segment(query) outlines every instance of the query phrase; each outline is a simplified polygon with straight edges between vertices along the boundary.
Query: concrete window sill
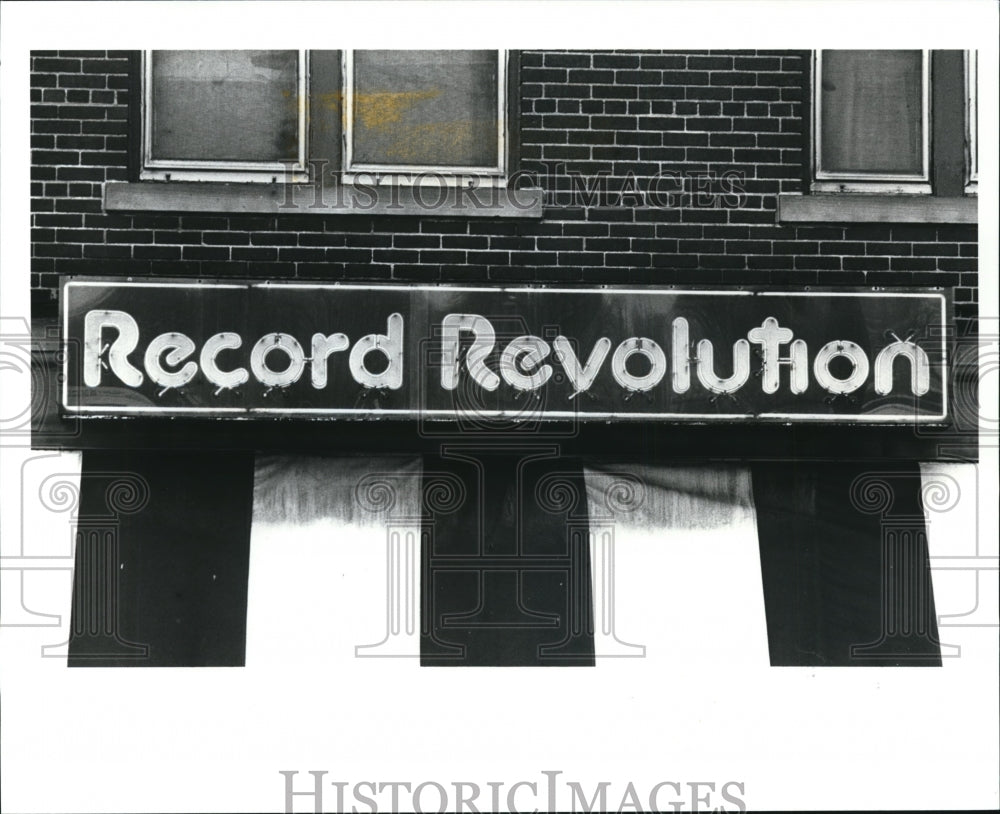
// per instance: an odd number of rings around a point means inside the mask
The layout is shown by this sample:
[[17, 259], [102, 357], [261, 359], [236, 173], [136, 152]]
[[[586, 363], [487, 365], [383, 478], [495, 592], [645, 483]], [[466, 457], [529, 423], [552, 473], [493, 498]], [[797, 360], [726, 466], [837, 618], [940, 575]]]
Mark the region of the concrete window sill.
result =
[[543, 208], [543, 191], [539, 189], [482, 188], [471, 190], [448, 187], [422, 187], [400, 186], [356, 187], [345, 185], [320, 190], [308, 185], [196, 182], [108, 182], [104, 188], [104, 209], [110, 212], [191, 212], [320, 215], [345, 215], [494, 218], [541, 218]]
[[880, 195], [843, 193], [845, 194], [787, 194], [778, 196], [777, 218], [778, 223], [839, 223], [862, 222], [911, 223], [978, 223], [978, 200], [975, 196], [955, 197], [938, 197], [926, 195]]

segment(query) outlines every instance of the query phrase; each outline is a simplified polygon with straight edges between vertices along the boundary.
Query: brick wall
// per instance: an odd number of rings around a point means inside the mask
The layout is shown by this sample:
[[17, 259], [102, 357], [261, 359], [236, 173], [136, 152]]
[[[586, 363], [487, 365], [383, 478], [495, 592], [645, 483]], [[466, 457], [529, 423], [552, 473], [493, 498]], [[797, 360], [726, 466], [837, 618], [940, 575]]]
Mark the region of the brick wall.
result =
[[967, 323], [977, 312], [977, 228], [973, 225], [867, 224], [778, 225], [775, 216], [777, 193], [803, 191], [807, 150], [805, 82], [809, 59], [797, 52], [525, 52], [522, 56], [520, 99], [521, 166], [546, 190], [547, 204], [542, 220], [292, 214], [272, 216], [104, 213], [101, 204], [102, 182], [128, 179], [128, 52], [34, 52], [32, 54], [32, 291], [35, 314], [53, 314], [59, 274], [264, 277], [345, 280], [654, 283], [658, 284], [955, 286], [958, 319]]

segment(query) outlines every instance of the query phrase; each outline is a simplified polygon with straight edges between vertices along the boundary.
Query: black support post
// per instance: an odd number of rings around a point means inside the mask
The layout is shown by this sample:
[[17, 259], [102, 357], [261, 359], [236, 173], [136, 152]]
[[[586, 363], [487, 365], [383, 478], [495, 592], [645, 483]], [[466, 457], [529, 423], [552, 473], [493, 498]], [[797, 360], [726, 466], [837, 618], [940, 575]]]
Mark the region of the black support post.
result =
[[771, 663], [775, 666], [939, 666], [941, 662], [921, 494], [920, 470], [917, 464], [858, 464], [780, 462], [755, 464], [752, 469]]
[[242, 666], [245, 662], [246, 618], [254, 457], [252, 453], [84, 451], [77, 533], [72, 621], [68, 663], [73, 666]]
[[559, 456], [558, 446], [492, 449], [456, 445], [426, 459], [423, 480], [422, 612], [421, 663], [426, 666], [592, 666], [594, 662], [593, 616], [590, 577], [588, 513], [582, 465]]

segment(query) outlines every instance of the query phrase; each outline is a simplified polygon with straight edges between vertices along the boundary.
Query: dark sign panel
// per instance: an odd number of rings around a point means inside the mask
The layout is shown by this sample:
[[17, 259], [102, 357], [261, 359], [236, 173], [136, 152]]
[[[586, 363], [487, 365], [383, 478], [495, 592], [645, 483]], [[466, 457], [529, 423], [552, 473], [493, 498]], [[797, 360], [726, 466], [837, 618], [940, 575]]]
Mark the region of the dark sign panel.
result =
[[944, 292], [497, 288], [220, 282], [144, 282], [76, 279], [64, 281], [61, 302], [65, 353], [62, 401], [66, 413], [85, 416], [184, 415], [228, 417], [385, 418], [606, 420], [939, 423], [947, 419], [946, 328], [950, 304]]

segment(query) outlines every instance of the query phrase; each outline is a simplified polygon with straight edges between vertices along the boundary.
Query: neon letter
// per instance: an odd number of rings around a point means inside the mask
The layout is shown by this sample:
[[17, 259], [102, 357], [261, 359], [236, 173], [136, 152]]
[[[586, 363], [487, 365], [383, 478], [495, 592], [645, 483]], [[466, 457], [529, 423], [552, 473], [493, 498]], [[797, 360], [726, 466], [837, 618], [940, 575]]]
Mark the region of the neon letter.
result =
[[553, 340], [556, 358], [562, 365], [574, 391], [570, 398], [574, 397], [580, 393], [589, 390], [607, 355], [610, 351], [612, 343], [609, 338], [603, 337], [598, 339], [587, 360], [586, 364], [581, 368], [579, 361], [569, 340], [565, 337], [560, 335]]
[[[349, 358], [349, 366], [353, 377], [358, 383], [370, 388], [383, 387], [394, 390], [402, 387], [403, 331], [404, 322], [401, 314], [393, 313], [387, 319], [387, 334], [370, 334], [359, 339], [351, 351]], [[365, 356], [372, 351], [380, 351], [388, 361], [386, 368], [379, 373], [373, 373], [365, 366]]]
[[321, 389], [327, 385], [327, 357], [332, 353], [346, 350], [349, 346], [349, 340], [345, 333], [337, 333], [327, 336], [321, 333], [315, 333], [312, 338], [311, 382], [314, 388]]
[[927, 355], [924, 350], [913, 342], [896, 341], [885, 347], [876, 357], [874, 379], [876, 392], [880, 395], [886, 395], [891, 392], [893, 385], [893, 362], [899, 356], [903, 356], [910, 360], [911, 380], [910, 385], [911, 391], [914, 395], [921, 396], [927, 393], [930, 387], [930, 365]]
[[689, 336], [688, 321], [683, 317], [679, 317], [673, 320], [672, 329], [672, 335], [673, 389], [675, 393], [686, 393], [690, 387]]
[[[304, 352], [298, 341], [290, 335], [282, 333], [270, 333], [261, 337], [252, 349], [250, 360], [253, 373], [259, 381], [269, 387], [287, 387], [298, 380], [304, 368]], [[276, 349], [285, 353], [289, 360], [289, 365], [285, 370], [278, 372], [271, 370], [266, 363], [267, 355]]]
[[238, 349], [242, 344], [242, 340], [238, 333], [231, 332], [221, 332], [210, 337], [203, 346], [200, 356], [200, 362], [202, 370], [208, 381], [220, 390], [234, 388], [243, 384], [248, 381], [249, 375], [245, 368], [240, 367], [230, 371], [221, 371], [216, 364], [216, 358], [219, 352], [225, 349]]
[[[618, 346], [612, 359], [612, 373], [619, 385], [631, 391], [644, 392], [657, 385], [662, 379], [666, 371], [666, 357], [658, 344], [650, 339], [633, 337], [624, 341]], [[650, 371], [642, 376], [635, 376], [627, 371], [626, 365], [627, 359], [637, 353], [643, 355], [649, 360], [651, 367]]]
[[714, 370], [714, 350], [711, 340], [701, 339], [697, 346], [697, 373], [700, 383], [713, 393], [722, 394], [730, 394], [740, 389], [748, 380], [750, 373], [750, 346], [748, 341], [744, 339], [737, 340], [733, 346], [733, 374], [727, 378], [717, 376]]
[[[814, 375], [818, 383], [831, 394], [847, 394], [855, 391], [863, 385], [869, 374], [869, 361], [862, 348], [854, 342], [843, 340], [835, 340], [824, 345], [816, 355], [813, 366]], [[829, 363], [836, 357], [845, 357], [854, 365], [851, 374], [845, 379], [836, 378], [829, 370]]]
[[[780, 327], [778, 321], [772, 317], [767, 317], [759, 328], [751, 329], [748, 333], [748, 338], [751, 342], [761, 344], [763, 364], [762, 387], [765, 393], [775, 393], [779, 389], [780, 379], [780, 345], [790, 342], [793, 337], [793, 332], [789, 329]], [[792, 366], [792, 372], [793, 380], [797, 378], [797, 368], [798, 354], [793, 354], [789, 361]]]
[[[539, 388], [547, 382], [552, 374], [552, 367], [547, 364], [537, 367], [540, 362], [550, 354], [550, 346], [539, 337], [527, 335], [514, 338], [501, 353], [500, 370], [505, 381], [512, 386], [522, 390], [531, 390]], [[521, 365], [525, 373], [518, 366], [518, 356], [521, 356]]]
[[458, 386], [459, 366], [460, 331], [471, 331], [475, 336], [472, 346], [468, 349], [466, 361], [468, 369], [475, 382], [488, 391], [496, 390], [500, 382], [500, 378], [486, 367], [485, 360], [492, 351], [495, 341], [495, 333], [489, 321], [482, 316], [471, 314], [448, 314], [442, 322], [442, 362], [441, 385], [445, 390], [454, 390]]
[[145, 369], [151, 380], [159, 386], [165, 388], [181, 387], [189, 382], [197, 372], [198, 366], [191, 360], [178, 371], [169, 372], [160, 365], [160, 356], [167, 350], [166, 363], [174, 368], [194, 352], [196, 347], [193, 341], [182, 333], [169, 332], [160, 335], [152, 340], [146, 350], [144, 357]]
[[87, 313], [85, 317], [84, 334], [84, 381], [86, 386], [93, 388], [100, 385], [101, 379], [102, 332], [105, 327], [117, 329], [117, 336], [109, 349], [109, 361], [112, 372], [125, 384], [132, 387], [139, 387], [143, 381], [143, 374], [127, 361], [127, 357], [137, 346], [139, 339], [138, 325], [130, 315], [122, 311], [104, 310], [94, 310]]

